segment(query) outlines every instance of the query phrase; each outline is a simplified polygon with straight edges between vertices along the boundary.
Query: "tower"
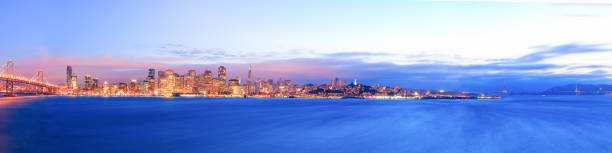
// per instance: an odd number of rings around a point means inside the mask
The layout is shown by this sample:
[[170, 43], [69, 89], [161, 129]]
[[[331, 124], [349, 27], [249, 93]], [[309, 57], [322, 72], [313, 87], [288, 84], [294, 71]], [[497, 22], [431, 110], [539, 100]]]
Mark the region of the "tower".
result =
[[249, 65], [248, 73], [247, 88], [247, 93], [250, 94], [252, 89], [253, 89], [252, 84], [252, 67], [250, 63]]
[[187, 75], [185, 76], [184, 77], [184, 87], [186, 91], [184, 92], [193, 93], [194, 91], [194, 90], [196, 83], [196, 71], [194, 70], [189, 70]]
[[332, 79], [330, 83], [330, 89], [335, 89], [335, 87], [337, 83], [337, 78], [333, 79]]
[[176, 78], [172, 69], [168, 69], [165, 71], [165, 75], [164, 75], [167, 79], [167, 83], [166, 87], [165, 87], [168, 92], [171, 93], [173, 92], [175, 85], [176, 81], [175, 78]]
[[66, 71], [66, 85], [69, 89], [70, 88], [72, 87], [72, 67], [69, 65], [68, 64]]
[[148, 73], [147, 79], [152, 80], [156, 79], [155, 78], [154, 75], [155, 77], [155, 69], [150, 69], [149, 68]]
[[97, 90], [99, 87], [99, 79], [97, 78], [93, 78], [92, 87], [91, 86], [92, 90]]
[[7, 60], [6, 67], [7, 71], [5, 72], [9, 75], [14, 75], [14, 62], [10, 60], [8, 62]]
[[89, 90], [92, 89], [92, 83], [91, 76], [89, 75], [84, 75], [84, 78], [85, 90]]
[[74, 73], [71, 74], [70, 84], [71, 85], [69, 85], [71, 89], [78, 89], [77, 79], [77, 75]]
[[36, 76], [37, 81], [44, 82], [44, 80], [43, 71], [37, 71]]
[[218, 79], [224, 80], [222, 81], [225, 82], [227, 80], [226, 69], [224, 66], [220, 66], [218, 69]]

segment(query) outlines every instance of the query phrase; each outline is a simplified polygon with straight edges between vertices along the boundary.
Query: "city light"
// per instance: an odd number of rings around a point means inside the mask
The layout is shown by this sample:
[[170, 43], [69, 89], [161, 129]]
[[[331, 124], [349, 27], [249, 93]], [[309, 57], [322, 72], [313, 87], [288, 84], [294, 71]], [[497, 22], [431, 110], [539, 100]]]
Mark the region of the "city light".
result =
[[[336, 77], [332, 79], [328, 84], [308, 84], [302, 85], [293, 83], [291, 80], [284, 80], [281, 78], [278, 80], [255, 78], [252, 74], [253, 68], [249, 64], [247, 81], [242, 81], [241, 77], [236, 77], [228, 79], [227, 69], [224, 65], [217, 68], [217, 77], [213, 77], [213, 72], [210, 70], [206, 70], [202, 73], [197, 73], [196, 70], [190, 70], [185, 74], [180, 74], [171, 69], [157, 71], [156, 69], [148, 69], [148, 73], [143, 73], [143, 80], [131, 79], [126, 82], [120, 82], [110, 83], [106, 81], [99, 85], [99, 78], [94, 78], [90, 75], [84, 75], [83, 83], [79, 84], [77, 78], [79, 77], [73, 71], [71, 66], [66, 66], [66, 85], [62, 87], [54, 85], [48, 85], [59, 89], [54, 94], [76, 96], [103, 96], [107, 97], [120, 96], [165, 97], [225, 97], [244, 98], [248, 97], [265, 98], [273, 97], [288, 98], [361, 98], [384, 99], [427, 99], [431, 98], [474, 99], [485, 96], [469, 96], [462, 92], [453, 92], [442, 90], [436, 93], [432, 93], [428, 90], [410, 89], [406, 89], [400, 88], [399, 84], [393, 87], [379, 85], [366, 85], [357, 83], [357, 79], [353, 79], [349, 85], [346, 80], [342, 80]], [[11, 78], [18, 78], [18, 76], [5, 76]], [[484, 97], [488, 99], [500, 97]]]

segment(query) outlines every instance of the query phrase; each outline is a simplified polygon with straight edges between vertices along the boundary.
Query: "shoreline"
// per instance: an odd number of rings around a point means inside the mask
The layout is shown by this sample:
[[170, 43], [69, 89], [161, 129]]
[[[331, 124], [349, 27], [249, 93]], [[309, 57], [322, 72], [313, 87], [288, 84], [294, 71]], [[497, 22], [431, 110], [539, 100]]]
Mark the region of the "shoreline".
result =
[[[217, 98], [240, 99], [247, 99], [251, 98], [262, 99], [373, 99], [396, 100], [419, 99], [427, 100], [428, 99], [503, 99], [499, 96], [476, 96], [472, 97], [454, 96], [435, 96], [401, 97], [384, 97], [380, 96], [368, 97], [342, 96], [344, 97], [319, 97], [297, 96], [278, 97], [262, 96], [249, 96], [245, 97], [241, 96], [112, 96], [90, 95], [29, 95], [27, 96], [16, 96], [23, 98], [50, 97], [57, 97], [55, 96], [64, 97], [89, 97], [118, 98], [123, 97], [128, 98], [126, 97], [141, 98]], [[11, 98], [16, 98], [14, 97], [6, 97], [0, 96], [0, 99]]]

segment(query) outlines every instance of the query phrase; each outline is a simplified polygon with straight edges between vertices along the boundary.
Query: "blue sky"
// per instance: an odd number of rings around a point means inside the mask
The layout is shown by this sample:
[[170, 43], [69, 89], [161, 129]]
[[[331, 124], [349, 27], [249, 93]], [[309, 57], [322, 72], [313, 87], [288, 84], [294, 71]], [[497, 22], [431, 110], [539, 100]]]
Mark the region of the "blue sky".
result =
[[612, 2], [601, 0], [539, 0], [527, 1], [523, 0], [381, 1], [265, 1], [66, 1], [25, 1], [0, 1], [0, 54], [0, 61], [15, 60], [22, 75], [30, 75], [32, 69], [43, 69], [49, 76], [50, 81], [61, 82], [64, 66], [71, 63], [79, 75], [91, 74], [104, 80], [117, 81], [143, 78], [147, 67], [162, 69], [171, 68], [179, 70], [195, 69], [200, 72], [223, 64], [230, 68], [230, 75], [243, 76], [246, 63], [254, 64], [259, 76], [274, 78], [282, 77], [300, 82], [325, 82], [335, 75], [347, 80], [355, 78], [366, 83], [400, 84], [404, 87], [426, 88], [498, 90], [506, 83], [517, 90], [535, 90], [568, 83], [612, 83], [612, 51]]

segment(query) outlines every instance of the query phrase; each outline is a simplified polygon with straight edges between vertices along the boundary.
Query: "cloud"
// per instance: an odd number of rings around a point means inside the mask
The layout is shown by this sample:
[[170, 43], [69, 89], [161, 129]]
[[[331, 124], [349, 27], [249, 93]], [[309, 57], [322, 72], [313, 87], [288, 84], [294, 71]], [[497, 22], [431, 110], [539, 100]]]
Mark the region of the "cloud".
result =
[[586, 45], [580, 44], [567, 44], [558, 46], [550, 47], [537, 47], [539, 48], [543, 48], [542, 50], [529, 54], [523, 56], [517, 59], [512, 60], [505, 63], [512, 63], [516, 64], [525, 63], [532, 63], [542, 61], [548, 59], [566, 55], [575, 54], [589, 53], [598, 52], [608, 52], [612, 51], [612, 49], [601, 48], [604, 45], [598, 44], [590, 44]]
[[597, 17], [597, 16], [589, 14], [567, 14], [563, 16], [574, 17], [579, 17], [583, 18], [592, 17]]
[[[37, 59], [15, 61], [20, 71], [33, 75], [35, 69], [43, 69], [48, 79], [55, 83], [62, 84], [65, 78], [65, 65], [73, 65], [75, 73], [80, 76], [88, 74], [110, 82], [118, 82], [145, 78], [147, 68], [154, 68], [158, 70], [172, 69], [181, 75], [192, 69], [201, 74], [204, 70], [210, 70], [214, 72], [219, 65], [225, 65], [228, 69], [228, 76], [232, 78], [238, 76], [246, 77], [248, 64], [252, 64], [255, 78], [265, 79], [270, 78], [276, 80], [280, 78], [292, 80], [297, 83], [327, 83], [330, 78], [338, 77], [349, 82], [354, 79], [367, 84], [399, 85], [408, 88], [449, 89], [461, 90], [494, 91], [501, 90], [506, 83], [514, 90], [537, 90], [568, 83], [610, 83], [610, 65], [566, 65], [542, 62], [547, 59], [570, 55], [604, 52], [610, 51], [601, 45], [593, 44], [573, 44], [554, 46], [543, 46], [537, 47], [538, 51], [516, 58], [484, 60], [475, 64], [456, 64], [451, 60], [467, 60], [462, 56], [420, 54], [402, 55], [373, 52], [339, 52], [321, 55], [299, 56], [309, 52], [308, 50], [296, 50], [288, 53], [276, 52], [254, 55], [245, 52], [233, 53], [238, 55], [229, 55], [227, 51], [214, 49], [210, 50], [199, 49], [178, 51], [174, 48], [167, 48], [163, 51], [175, 57], [141, 58], [102, 57], [88, 59], [75, 59], [44, 57]], [[211, 56], [211, 63], [207, 62], [188, 64], [183, 61], [201, 60], [205, 56]], [[251, 61], [257, 61], [250, 63], [250, 58], [263, 58]], [[273, 56], [288, 56], [283, 58], [277, 58]], [[231, 60], [242, 60], [237, 63]], [[286, 54], [296, 54], [291, 56]]]

